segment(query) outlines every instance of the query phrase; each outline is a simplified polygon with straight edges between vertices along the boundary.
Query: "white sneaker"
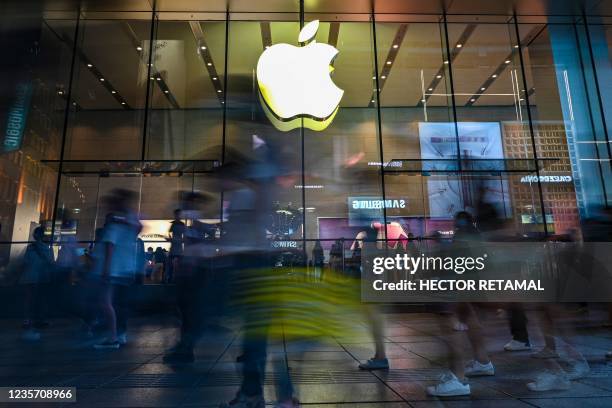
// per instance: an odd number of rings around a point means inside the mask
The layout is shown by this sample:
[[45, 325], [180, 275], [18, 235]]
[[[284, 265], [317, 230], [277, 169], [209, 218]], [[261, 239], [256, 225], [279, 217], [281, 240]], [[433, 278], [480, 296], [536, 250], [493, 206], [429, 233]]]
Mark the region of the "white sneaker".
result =
[[121, 334], [120, 333], [117, 337], [117, 341], [118, 341], [120, 345], [126, 345], [127, 343], [127, 334], [125, 333]]
[[36, 341], [40, 340], [41, 336], [40, 332], [36, 331], [38, 330], [32, 329], [31, 328], [26, 330], [22, 333], [22, 339], [26, 341]]
[[509, 351], [522, 351], [531, 350], [531, 345], [528, 343], [526, 343], [512, 339], [507, 343], [504, 346], [504, 350]]
[[458, 321], [456, 321], [455, 323], [454, 321], [452, 328], [456, 331], [465, 331], [469, 330], [469, 329], [468, 325], [462, 322]]
[[566, 375], [569, 380], [577, 380], [586, 377], [590, 370], [590, 366], [586, 360], [580, 361], [573, 360], [567, 365], [569, 365], [568, 369], [565, 369]]
[[571, 383], [567, 376], [563, 374], [558, 374], [547, 372], [543, 372], [537, 376], [535, 381], [527, 384], [527, 388], [532, 391], [542, 392], [546, 391], [559, 390], [567, 390], [571, 387]]
[[559, 354], [555, 351], [547, 347], [544, 347], [543, 349], [537, 352], [531, 354], [530, 357], [538, 359], [544, 359], [559, 358]]
[[440, 376], [440, 381], [436, 386], [427, 386], [427, 394], [431, 396], [441, 396], [439, 397], [455, 396], [470, 395], [471, 392], [469, 384], [465, 384], [458, 380], [458, 378], [452, 373], [446, 373]]
[[493, 365], [491, 361], [485, 364], [480, 363], [476, 360], [471, 360], [466, 364], [465, 369], [465, 373], [466, 377], [485, 376], [492, 376], [496, 373]]

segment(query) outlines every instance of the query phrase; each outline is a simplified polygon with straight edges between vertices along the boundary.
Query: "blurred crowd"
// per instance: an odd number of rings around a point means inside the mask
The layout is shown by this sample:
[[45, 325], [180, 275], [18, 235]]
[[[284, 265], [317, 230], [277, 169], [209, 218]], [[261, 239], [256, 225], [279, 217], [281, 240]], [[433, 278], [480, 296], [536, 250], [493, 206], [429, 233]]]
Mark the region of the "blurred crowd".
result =
[[[19, 283], [25, 287], [25, 313], [22, 338], [27, 341], [40, 341], [48, 322], [45, 305], [55, 296], [51, 288], [60, 281], [79, 287], [73, 310], [89, 335], [99, 337], [93, 346], [97, 349], [118, 349], [128, 342], [128, 328], [136, 285], [143, 282], [169, 282], [176, 291], [176, 306], [180, 319], [180, 333], [176, 343], [164, 356], [165, 364], [187, 364], [195, 361], [194, 348], [208, 332], [217, 330], [230, 320], [240, 322], [243, 350], [237, 361], [241, 368], [242, 382], [234, 399], [223, 405], [228, 407], [263, 408], [265, 367], [270, 355], [267, 351], [270, 340], [281, 338], [285, 341], [328, 341], [338, 336], [349, 337], [356, 326], [366, 323], [375, 345], [374, 355], [355, 368], [365, 370], [391, 370], [386, 353], [384, 315], [378, 306], [360, 302], [359, 288], [362, 272], [361, 253], [367, 245], [382, 246], [400, 253], [418, 254], [423, 246], [438, 243], [449, 238], [435, 235], [426, 242], [404, 229], [389, 240], [383, 223], [375, 222], [365, 227], [353, 240], [335, 240], [326, 253], [320, 240], [309, 245], [310, 253], [301, 248], [292, 251], [302, 253], [287, 262], [287, 249], [274, 247], [268, 228], [272, 197], [283, 173], [271, 158], [274, 149], [259, 143], [252, 157], [228, 160], [214, 172], [214, 180], [228, 203], [218, 223], [206, 224], [203, 209], [210, 198], [205, 194], [191, 191], [181, 192], [168, 233], [169, 249], [150, 246], [139, 238], [142, 227], [137, 214], [137, 195], [130, 190], [115, 189], [104, 198], [103, 206], [106, 210], [104, 225], [96, 230], [94, 242], [83, 252], [73, 236], [62, 237], [55, 257], [43, 227], [37, 227], [23, 257]], [[558, 304], [527, 305], [544, 316], [539, 325], [545, 340], [545, 347], [533, 351], [525, 305], [516, 302], [494, 305], [508, 320], [508, 341], [504, 348], [508, 353], [532, 350], [532, 357], [543, 362], [541, 369], [524, 382], [531, 391], [565, 390], [571, 387], [573, 381], [589, 374], [589, 363], [571, 343], [572, 327], [556, 325], [565, 308]], [[448, 349], [448, 370], [426, 390], [433, 396], [470, 395], [470, 377], [496, 375], [496, 369], [487, 352], [487, 341], [479, 317], [483, 304], [462, 302], [438, 304], [431, 306], [439, 318], [440, 335]], [[484, 243], [510, 240], [512, 234], [493, 206], [481, 197], [473, 211], [460, 211], [455, 214], [452, 240], [463, 252]], [[608, 213], [602, 212], [601, 217], [563, 240], [576, 242], [610, 241], [611, 221]], [[276, 356], [278, 407], [298, 407], [287, 362]], [[388, 228], [398, 228], [389, 222]]]

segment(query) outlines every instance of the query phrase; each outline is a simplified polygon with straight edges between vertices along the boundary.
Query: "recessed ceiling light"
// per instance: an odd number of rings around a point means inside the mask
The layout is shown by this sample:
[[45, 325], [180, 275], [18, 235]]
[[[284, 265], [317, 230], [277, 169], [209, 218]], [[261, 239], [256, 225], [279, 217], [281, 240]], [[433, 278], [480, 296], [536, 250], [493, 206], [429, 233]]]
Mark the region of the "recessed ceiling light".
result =
[[431, 88], [428, 88], [428, 91], [433, 91], [433, 88], [429, 87]]
[[155, 78], [154, 77], [150, 77], [150, 80], [154, 80]]
[[471, 102], [475, 102], [475, 98], [471, 98], [470, 101]]
[[205, 46], [201, 46], [200, 48], [201, 50], [205, 50], [208, 48]]
[[398, 44], [394, 44], [393, 47], [395, 49], [396, 49], [400, 46]]
[[164, 93], [168, 94], [170, 92], [168, 90], [164, 90]]
[[212, 80], [217, 80], [218, 78], [217, 77], [213, 77]]
[[156, 79], [157, 81], [161, 81], [162, 78], [161, 77], [157, 77]]
[[63, 95], [64, 93], [61, 89], [59, 92], [58, 90], [58, 95]]
[[387, 65], [391, 65], [392, 63], [392, 61], [387, 61], [386, 63]]
[[481, 91], [485, 91], [487, 89], [485, 87], [481, 87]]
[[493, 74], [492, 77], [493, 78], [497, 78], [498, 75], [497, 74]]
[[382, 75], [381, 77], [382, 79], [386, 79], [386, 75]]
[[140, 46], [138, 46], [136, 47], [137, 51], [142, 51], [142, 47]]
[[126, 105], [126, 102], [124, 101], [121, 102], [122, 105]]
[[216, 91], [219, 93], [221, 93], [223, 91], [219, 89], [219, 90]]
[[461, 48], [462, 46], [461, 42], [460, 44], [459, 42], [456, 46], [457, 48]]
[[372, 98], [371, 103], [375, 103], [375, 100], [373, 99]]
[[511, 61], [509, 60], [505, 60], [505, 64], [510, 64]]
[[437, 76], [436, 74], [436, 78], [440, 79], [441, 77], [442, 79], [442, 75], [438, 74]]
[[212, 66], [212, 64], [213, 63], [209, 62], [208, 61], [207, 66]]
[[111, 91], [112, 94], [116, 94], [117, 92], [114, 90]]
[[92, 68], [94, 66], [90, 63], [88, 63], [87, 66], [88, 68]]
[[446, 60], [445, 59], [444, 64], [448, 64], [449, 62], [450, 61]]
[[514, 45], [515, 50], [516, 49], [520, 47], [518, 45]]
[[103, 82], [106, 80], [103, 78], [98, 79], [102, 82]]

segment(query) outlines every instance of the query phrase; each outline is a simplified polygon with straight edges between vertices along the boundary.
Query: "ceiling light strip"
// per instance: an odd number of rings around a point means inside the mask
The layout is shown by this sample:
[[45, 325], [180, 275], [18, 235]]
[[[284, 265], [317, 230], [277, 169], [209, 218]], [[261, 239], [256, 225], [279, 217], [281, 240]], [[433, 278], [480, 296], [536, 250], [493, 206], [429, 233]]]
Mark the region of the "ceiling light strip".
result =
[[200, 22], [196, 21], [190, 21], [189, 24], [197, 45], [199, 54], [208, 72], [212, 84], [218, 99], [221, 104], [223, 104], [225, 99], [222, 83], [218, 74], [208, 46], [205, 40], [205, 37]]
[[[519, 49], [514, 46], [512, 46], [510, 53], [501, 61], [497, 67], [478, 88], [467, 101], [464, 106], [470, 106], [474, 104], [499, 77], [504, 72], [507, 67], [509, 67], [519, 51]], [[531, 30], [521, 42], [523, 44], [531, 44], [536, 37], [542, 32], [542, 26], [536, 26]], [[518, 88], [518, 76], [516, 79]]]
[[383, 64], [378, 65], [381, 67], [378, 82], [379, 88], [377, 94], [376, 84], [376, 77], [373, 78], [374, 89], [369, 101], [368, 107], [373, 107], [377, 97], [384, 87], [387, 78], [389, 77], [391, 70], [399, 52], [400, 47], [406, 35], [408, 24], [400, 24], [397, 30], [386, 57]]
[[[473, 33], [476, 27], [476, 24], [468, 24], [463, 31], [455, 45], [450, 52], [450, 56], [449, 60], [444, 60], [442, 64], [427, 87], [428, 91], [430, 89], [434, 90], [443, 79], [450, 59], [451, 64], [457, 57], [461, 51], [465, 49], [465, 45]], [[420, 98], [416, 106], [419, 107], [423, 106], [424, 102]], [[430, 98], [431, 94], [427, 94], [425, 97], [426, 101]], [[462, 45], [458, 47], [459, 43]]]

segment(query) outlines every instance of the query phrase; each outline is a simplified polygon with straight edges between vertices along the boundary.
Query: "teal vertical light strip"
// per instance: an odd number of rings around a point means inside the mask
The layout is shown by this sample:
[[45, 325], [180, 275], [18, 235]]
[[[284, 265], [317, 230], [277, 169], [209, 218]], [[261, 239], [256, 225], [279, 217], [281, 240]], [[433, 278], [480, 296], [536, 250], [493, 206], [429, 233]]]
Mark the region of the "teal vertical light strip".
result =
[[32, 84], [28, 82], [18, 83], [15, 89], [15, 99], [7, 114], [6, 127], [4, 135], [3, 148], [3, 152], [7, 153], [20, 150], [23, 140], [23, 136], [27, 122], [27, 119], [30, 107], [32, 95]]

